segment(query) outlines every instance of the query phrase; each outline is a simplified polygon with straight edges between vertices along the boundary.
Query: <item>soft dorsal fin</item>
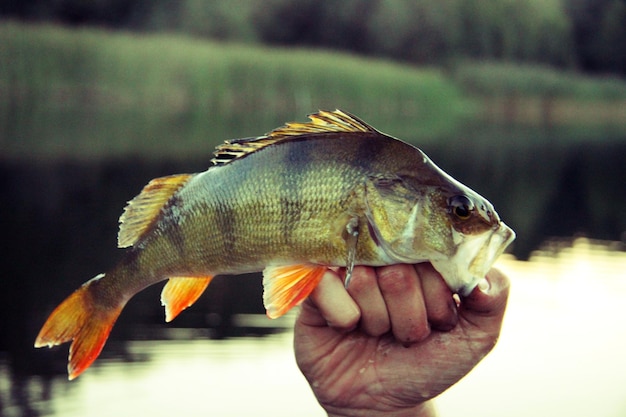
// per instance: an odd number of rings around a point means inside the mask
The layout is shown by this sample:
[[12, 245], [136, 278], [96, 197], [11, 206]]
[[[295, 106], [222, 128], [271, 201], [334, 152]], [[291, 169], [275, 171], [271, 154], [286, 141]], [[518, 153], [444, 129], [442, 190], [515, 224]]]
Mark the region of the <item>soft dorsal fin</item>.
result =
[[216, 165], [223, 165], [233, 160], [241, 158], [247, 155], [272, 144], [304, 135], [338, 132], [351, 133], [363, 132], [380, 133], [375, 129], [355, 116], [337, 109], [333, 111], [320, 111], [307, 117], [311, 120], [305, 123], [295, 122], [288, 123], [281, 127], [275, 129], [263, 136], [255, 138], [241, 139], [227, 141], [216, 148], [215, 156], [211, 161]]
[[144, 187], [140, 194], [128, 202], [119, 220], [120, 226], [118, 237], [118, 247], [122, 248], [132, 246], [141, 237], [157, 218], [162, 208], [177, 190], [187, 183], [187, 182], [194, 174], [180, 174], [153, 179]]

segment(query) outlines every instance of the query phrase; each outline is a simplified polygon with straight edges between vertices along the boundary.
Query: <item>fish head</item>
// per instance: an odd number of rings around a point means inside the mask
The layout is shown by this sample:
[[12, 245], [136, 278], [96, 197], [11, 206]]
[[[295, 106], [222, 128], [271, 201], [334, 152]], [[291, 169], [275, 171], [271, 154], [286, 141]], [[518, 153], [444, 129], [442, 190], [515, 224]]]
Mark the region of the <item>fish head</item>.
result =
[[438, 206], [430, 208], [439, 210], [441, 214], [438, 227], [446, 229], [439, 237], [439, 241], [426, 242], [432, 252], [430, 258], [432, 265], [442, 276], [450, 288], [462, 295], [468, 295], [487, 273], [495, 261], [515, 238], [515, 232], [500, 219], [492, 204], [480, 195], [467, 188], [461, 188], [452, 193], [439, 193], [444, 195], [428, 200]]
[[381, 193], [377, 195], [371, 191], [367, 193], [370, 227], [375, 232], [378, 245], [392, 262], [413, 263], [429, 261], [442, 276], [452, 290], [462, 295], [468, 295], [486, 274], [498, 257], [515, 238], [515, 232], [501, 220], [491, 203], [480, 195], [451, 177], [429, 160], [425, 155], [421, 154], [424, 162], [415, 175], [404, 175], [392, 195]]

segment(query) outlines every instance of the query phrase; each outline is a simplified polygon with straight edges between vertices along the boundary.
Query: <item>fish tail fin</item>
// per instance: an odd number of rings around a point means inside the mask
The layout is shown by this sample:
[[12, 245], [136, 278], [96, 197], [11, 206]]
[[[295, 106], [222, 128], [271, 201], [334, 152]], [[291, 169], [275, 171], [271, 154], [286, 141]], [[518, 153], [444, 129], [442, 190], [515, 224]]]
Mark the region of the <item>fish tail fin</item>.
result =
[[125, 301], [117, 305], [105, 306], [94, 301], [93, 287], [105, 274], [101, 274], [84, 284], [62, 302], [50, 315], [37, 336], [35, 343], [35, 347], [53, 346], [72, 341], [69, 352], [68, 375], [70, 380], [74, 379], [90, 366], [100, 353], [116, 320], [124, 307]]

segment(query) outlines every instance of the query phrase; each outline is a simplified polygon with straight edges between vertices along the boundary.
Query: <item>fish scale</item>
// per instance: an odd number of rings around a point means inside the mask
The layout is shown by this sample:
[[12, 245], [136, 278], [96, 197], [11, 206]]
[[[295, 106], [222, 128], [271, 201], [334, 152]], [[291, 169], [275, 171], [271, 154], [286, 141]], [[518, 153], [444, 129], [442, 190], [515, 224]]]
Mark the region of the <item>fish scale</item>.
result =
[[346, 112], [336, 110], [311, 114], [307, 123], [290, 123], [261, 137], [228, 141], [217, 148], [212, 167], [203, 173], [176, 175], [154, 179], [126, 207], [120, 219], [119, 247], [131, 247], [120, 263], [109, 271], [86, 282], [53, 311], [38, 335], [34, 346], [52, 346], [71, 341], [68, 371], [70, 379], [79, 375], [97, 358], [118, 316], [129, 299], [143, 288], [167, 279], [161, 295], [168, 322], [199, 298], [215, 275], [263, 271], [264, 301], [269, 318], [278, 317], [305, 299], [317, 285], [329, 267], [346, 267], [346, 285], [350, 280], [352, 265], [374, 266], [430, 261], [453, 291], [466, 295], [485, 274], [497, 257], [514, 238], [514, 232], [502, 222], [489, 202], [442, 171], [418, 148], [384, 134]]
[[[241, 263], [243, 257], [248, 257], [245, 263], [267, 262], [266, 255], [269, 244], [277, 257], [312, 256], [323, 258], [323, 251], [330, 251], [326, 244], [311, 245], [311, 241], [322, 241], [330, 232], [322, 230], [329, 220], [341, 213], [341, 201], [346, 198], [349, 187], [338, 187], [336, 179], [342, 175], [341, 170], [323, 167], [316, 169], [312, 161], [308, 164], [312, 169], [302, 166], [302, 159], [298, 163], [299, 171], [287, 178], [274, 169], [271, 165], [288, 166], [290, 162], [284, 157], [290, 153], [276, 151], [272, 153], [259, 154], [254, 161], [237, 161], [241, 163], [253, 163], [260, 168], [253, 173], [238, 172], [236, 162], [226, 170], [195, 179], [205, 195], [211, 195], [211, 184], [220, 184], [219, 188], [225, 192], [210, 200], [211, 204], [235, 206], [239, 209], [235, 213], [216, 219], [218, 233], [214, 237], [211, 233], [214, 229], [205, 231], [207, 238], [202, 241], [208, 243], [219, 240], [220, 235], [232, 235], [237, 236], [231, 247], [203, 247], [203, 253], [211, 253], [210, 257], [216, 257], [212, 262], [220, 273], [221, 263], [225, 252], [236, 253]], [[294, 211], [285, 209], [285, 202], [295, 201], [299, 212], [297, 216], [286, 218], [285, 214]], [[193, 187], [181, 190], [180, 196], [187, 199], [187, 195], [197, 193]], [[298, 193], [294, 196], [291, 191], [297, 187], [283, 185], [289, 182], [297, 184]], [[330, 258], [335, 259], [339, 253], [330, 253]], [[228, 262], [224, 262], [224, 268], [232, 268]], [[210, 213], [214, 208], [209, 207], [205, 209]], [[345, 252], [345, 248], [338, 248]]]

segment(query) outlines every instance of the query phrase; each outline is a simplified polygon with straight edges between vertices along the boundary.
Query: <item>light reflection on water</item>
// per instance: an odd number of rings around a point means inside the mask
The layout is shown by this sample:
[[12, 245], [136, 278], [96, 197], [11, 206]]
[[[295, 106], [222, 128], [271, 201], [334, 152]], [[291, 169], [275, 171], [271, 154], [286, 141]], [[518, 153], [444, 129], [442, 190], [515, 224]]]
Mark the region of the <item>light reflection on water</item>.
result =
[[[44, 415], [85, 417], [145, 415], [153, 417], [166, 416], [251, 416], [255, 415], [292, 416], [295, 409], [310, 410], [312, 417], [319, 408], [310, 392], [308, 386], [296, 367], [292, 351], [292, 334], [288, 332], [261, 338], [255, 337], [224, 340], [187, 340], [133, 341], [128, 344], [129, 356], [146, 359], [132, 362], [101, 359], [77, 380], [70, 382], [55, 377], [50, 388], [51, 401], [47, 404], [33, 404]], [[42, 388], [33, 380], [31, 398], [34, 402]], [[7, 408], [4, 415], [11, 416], [11, 410]]]
[[536, 252], [529, 262], [521, 262], [508, 258], [501, 259], [497, 265], [508, 274], [512, 281], [511, 295], [500, 341], [495, 350], [467, 377], [442, 396], [439, 402], [442, 415], [511, 416], [546, 416], [551, 415], [620, 417], [626, 415], [626, 331], [623, 303], [626, 298], [626, 253], [608, 249], [605, 245], [578, 238], [572, 247], [558, 248], [556, 254], [551, 251]]
[[[573, 246], [553, 244], [545, 251], [536, 252], [528, 263], [504, 257], [497, 263], [512, 279], [511, 297], [500, 342], [494, 351], [468, 376], [438, 399], [441, 416], [509, 416], [550, 415], [618, 417], [626, 415], [626, 328], [623, 322], [623, 301], [626, 297], [626, 253], [607, 249], [604, 245], [578, 238]], [[102, 358], [76, 381], [69, 382], [57, 377], [47, 387], [39, 376], [30, 378], [26, 391], [34, 415], [99, 417], [136, 415], [157, 416], [324, 416], [296, 367], [292, 351], [292, 334], [287, 332], [260, 338], [241, 338], [219, 341], [202, 339], [128, 342], [128, 349], [132, 362]], [[9, 397], [20, 391], [10, 386], [6, 365], [0, 362], [0, 415], [11, 417], [22, 415]]]
[[[214, 415], [219, 416], [263, 415], [292, 416], [293, 410], [308, 404], [308, 408], [314, 409], [317, 405], [309, 393], [308, 387], [296, 369], [291, 352], [291, 334], [283, 334], [267, 338], [249, 338], [220, 341], [197, 340], [193, 341], [169, 341], [165, 343], [141, 342], [133, 343], [130, 349], [150, 354], [150, 361], [142, 364], [111, 364], [100, 369], [83, 382], [82, 407], [74, 416], [102, 416], [127, 415], [174, 416]], [[61, 416], [69, 416], [71, 411], [58, 409], [57, 414]], [[278, 398], [279, 402], [270, 404]]]

